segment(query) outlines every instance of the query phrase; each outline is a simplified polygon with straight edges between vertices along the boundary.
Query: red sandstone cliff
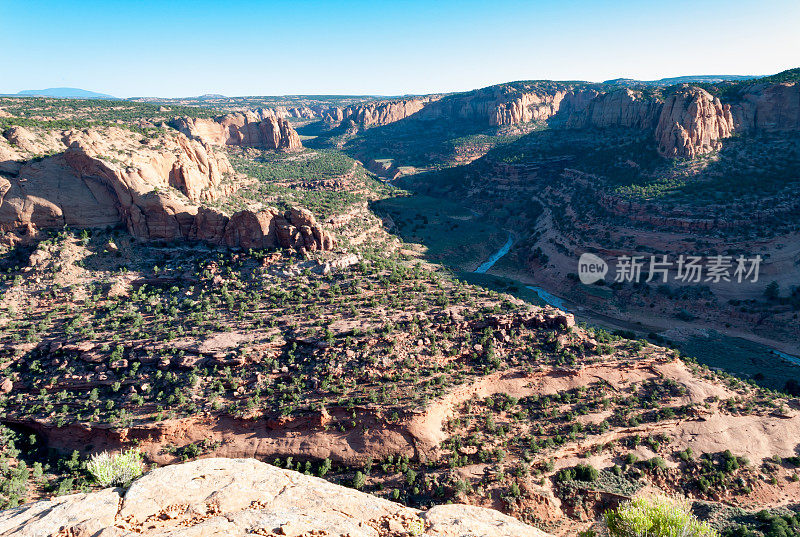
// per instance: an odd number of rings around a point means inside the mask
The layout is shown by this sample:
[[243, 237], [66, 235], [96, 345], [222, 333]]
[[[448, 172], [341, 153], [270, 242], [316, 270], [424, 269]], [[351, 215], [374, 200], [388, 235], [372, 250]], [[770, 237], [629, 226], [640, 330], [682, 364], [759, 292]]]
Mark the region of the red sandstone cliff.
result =
[[655, 131], [655, 136], [659, 152], [664, 156], [669, 157], [691, 158], [720, 149], [722, 145], [721, 140], [732, 135], [734, 124], [730, 106], [723, 103], [703, 89], [688, 87], [668, 97], [665, 101]]
[[191, 138], [200, 140], [211, 145], [230, 145], [289, 151], [300, 150], [302, 146], [299, 136], [292, 126], [286, 120], [273, 115], [268, 115], [262, 110], [259, 115], [251, 111], [229, 114], [211, 119], [205, 118], [178, 118], [172, 123], [178, 130]]
[[282, 247], [303, 250], [333, 249], [335, 241], [306, 209], [294, 209], [282, 213], [275, 209], [265, 209], [257, 212], [246, 210], [229, 216], [218, 210], [198, 205], [199, 201], [215, 199], [229, 190], [231, 182], [224, 179], [234, 173], [226, 157], [213, 151], [208, 145], [180, 134], [163, 133], [154, 138], [143, 138], [132, 132], [116, 128], [101, 130], [70, 131], [63, 136], [63, 143], [68, 148], [45, 159], [16, 162], [18, 171], [0, 178], [0, 230], [10, 232], [6, 238], [11, 241], [33, 238], [39, 229], [64, 227], [101, 228], [123, 224], [134, 237], [145, 240], [200, 240], [231, 247], [254, 248]]
[[382, 101], [373, 101], [350, 106], [345, 108], [333, 107], [326, 111], [323, 115], [324, 120], [331, 125], [337, 125], [346, 120], [350, 120], [363, 127], [369, 127], [386, 125], [406, 118], [420, 111], [432, 99], [429, 97], [416, 98]]

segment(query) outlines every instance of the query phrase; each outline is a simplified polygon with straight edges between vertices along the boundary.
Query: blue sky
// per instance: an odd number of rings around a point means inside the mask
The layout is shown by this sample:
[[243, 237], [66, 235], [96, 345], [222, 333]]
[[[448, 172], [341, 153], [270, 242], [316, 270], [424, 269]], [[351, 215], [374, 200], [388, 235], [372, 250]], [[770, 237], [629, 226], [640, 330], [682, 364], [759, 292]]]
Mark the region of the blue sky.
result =
[[600, 80], [621, 77], [645, 79], [697, 74], [769, 74], [800, 65], [800, 4], [797, 0], [595, 1], [436, 0], [374, 1], [238, 1], [103, 1], [0, 0], [0, 93], [60, 86], [77, 87], [120, 96], [189, 96], [212, 92], [226, 95], [353, 94], [393, 95], [464, 90], [519, 79]]

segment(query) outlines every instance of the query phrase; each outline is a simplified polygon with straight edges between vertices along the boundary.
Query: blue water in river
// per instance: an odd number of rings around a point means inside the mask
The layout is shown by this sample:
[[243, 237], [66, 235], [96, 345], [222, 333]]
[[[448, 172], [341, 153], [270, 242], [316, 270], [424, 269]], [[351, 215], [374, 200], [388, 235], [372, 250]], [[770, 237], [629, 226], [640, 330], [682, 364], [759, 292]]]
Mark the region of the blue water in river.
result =
[[508, 240], [502, 247], [485, 262], [478, 267], [474, 272], [477, 273], [485, 273], [500, 259], [509, 252], [510, 249], [513, 244], [513, 237], [509, 234]]

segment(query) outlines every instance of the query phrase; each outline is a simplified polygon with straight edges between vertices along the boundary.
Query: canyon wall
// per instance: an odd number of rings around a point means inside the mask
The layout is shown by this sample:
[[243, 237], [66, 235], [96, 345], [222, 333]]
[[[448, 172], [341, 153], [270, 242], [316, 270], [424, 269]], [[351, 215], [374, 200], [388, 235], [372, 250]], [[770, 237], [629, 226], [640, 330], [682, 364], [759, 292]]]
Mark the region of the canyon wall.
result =
[[666, 157], [692, 158], [718, 150], [722, 147], [721, 140], [732, 135], [734, 127], [730, 105], [721, 103], [719, 98], [714, 97], [706, 91], [698, 88], [687, 88], [668, 97], [663, 104], [659, 120], [654, 133], [659, 153]]
[[[155, 138], [145, 138], [125, 129], [109, 128], [104, 130], [69, 131], [62, 136], [65, 150], [42, 159], [9, 161], [15, 169], [0, 178], [0, 230], [7, 231], [6, 241], [17, 242], [34, 238], [41, 229], [70, 227], [83, 228], [103, 228], [123, 224], [134, 237], [144, 240], [199, 240], [230, 247], [253, 248], [283, 247], [306, 251], [332, 249], [336, 242], [308, 210], [298, 208], [283, 212], [270, 208], [257, 211], [244, 210], [230, 216], [219, 210], [199, 205], [200, 201], [212, 201], [234, 189], [233, 170], [224, 154], [218, 154], [208, 145], [180, 134], [162, 133]], [[18, 137], [24, 135], [17, 128], [14, 133]]]
[[566, 121], [566, 126], [570, 128], [609, 128], [618, 127], [640, 129], [654, 129], [657, 123], [662, 105], [656, 100], [645, 97], [641, 93], [628, 88], [608, 93], [600, 94], [583, 109], [572, 113]]
[[286, 120], [262, 109], [256, 113], [252, 111], [234, 113], [214, 118], [193, 118], [185, 117], [175, 119], [171, 124], [178, 130], [190, 138], [196, 139], [212, 145], [223, 145], [242, 146], [285, 151], [295, 151], [303, 148], [299, 136], [292, 126]]
[[548, 120], [560, 113], [565, 116], [573, 112], [583, 110], [598, 94], [596, 90], [575, 88], [568, 86], [540, 89], [533, 85], [518, 86], [514, 85], [499, 85], [463, 94], [451, 95], [430, 103], [416, 117], [421, 120], [456, 119], [473, 121], [491, 126], [508, 126], [535, 121]]
[[495, 86], [467, 93], [447, 96], [424, 106], [413, 118], [421, 120], [466, 120], [497, 127], [517, 125], [533, 121], [547, 121], [551, 126], [573, 128], [626, 128], [652, 131], [659, 153], [667, 158], [693, 158], [721, 149], [723, 139], [737, 132], [800, 130], [800, 83], [760, 84], [744, 87], [733, 102], [724, 102], [699, 87], [684, 85], [663, 97], [656, 94], [649, 95], [629, 88], [604, 92], [584, 86], [555, 83], [521, 83]]
[[350, 120], [365, 128], [390, 124], [413, 115], [420, 111], [432, 99], [429, 97], [367, 102], [342, 108], [338, 107], [332, 107], [323, 113], [322, 117], [328, 124], [337, 125], [346, 120]]
[[[258, 121], [269, 122], [273, 116], [323, 120], [331, 127], [349, 120], [364, 128], [386, 125], [402, 120], [421, 121], [468, 121], [489, 127], [506, 127], [545, 121], [555, 127], [578, 128], [622, 128], [652, 131], [659, 153], [666, 158], [694, 158], [720, 149], [722, 140], [737, 132], [800, 130], [800, 83], [756, 84], [744, 87], [733, 102], [724, 102], [703, 89], [686, 84], [663, 96], [656, 92], [648, 94], [638, 89], [624, 88], [607, 91], [603, 88], [582, 83], [563, 83], [544, 81], [504, 84], [442, 97], [437, 95], [404, 99], [371, 101], [345, 107], [315, 105], [302, 107], [255, 110], [223, 121], [228, 131], [205, 120], [193, 120], [194, 135], [218, 144], [234, 124], [233, 131], [243, 133], [227, 137], [229, 144], [274, 146], [276, 142], [262, 142], [260, 134], [248, 135], [249, 126], [242, 125], [244, 116], [251, 115]], [[181, 126], [183, 132], [192, 133], [191, 127]]]
[[800, 83], [767, 84], [763, 83], [751, 85], [741, 96], [741, 102], [732, 105], [732, 111], [736, 130], [773, 131], [796, 130], [800, 129]]

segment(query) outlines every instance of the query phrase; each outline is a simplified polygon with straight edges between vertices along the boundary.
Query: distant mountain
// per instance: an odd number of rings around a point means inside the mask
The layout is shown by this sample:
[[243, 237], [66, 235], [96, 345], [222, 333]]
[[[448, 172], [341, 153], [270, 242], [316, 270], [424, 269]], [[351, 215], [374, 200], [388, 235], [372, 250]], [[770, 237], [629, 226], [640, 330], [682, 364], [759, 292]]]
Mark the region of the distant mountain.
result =
[[18, 92], [16, 95], [23, 96], [37, 96], [61, 98], [99, 99], [117, 99], [114, 96], [76, 88], [59, 87], [61, 88], [50, 88], [39, 90], [26, 90]]
[[746, 75], [699, 75], [695, 76], [685, 76], [666, 78], [655, 80], [645, 81], [626, 78], [621, 78], [604, 81], [603, 84], [628, 87], [629, 86], [639, 86], [643, 85], [652, 86], [668, 86], [683, 83], [717, 83], [727, 81], [740, 81], [753, 79], [758, 77]]

